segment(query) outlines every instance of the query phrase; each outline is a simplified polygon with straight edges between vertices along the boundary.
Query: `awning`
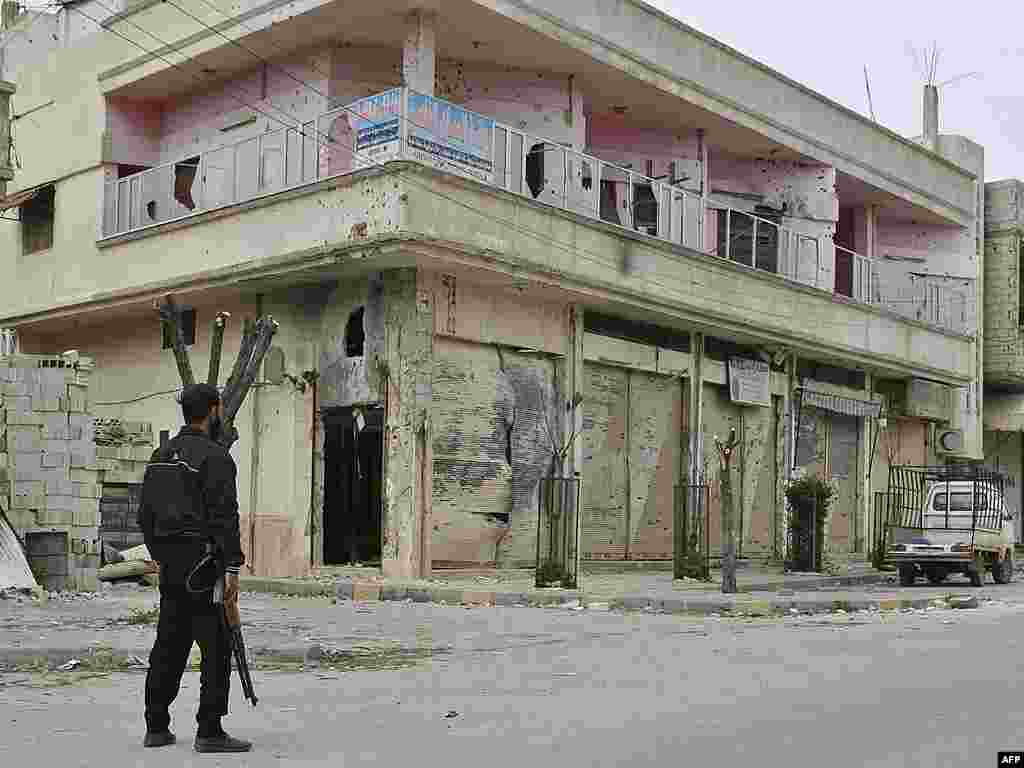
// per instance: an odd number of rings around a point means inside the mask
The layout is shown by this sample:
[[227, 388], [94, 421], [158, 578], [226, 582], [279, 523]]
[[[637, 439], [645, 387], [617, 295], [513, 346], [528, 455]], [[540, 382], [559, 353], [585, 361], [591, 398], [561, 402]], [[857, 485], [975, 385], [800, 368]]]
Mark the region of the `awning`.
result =
[[4, 196], [0, 201], [0, 214], [11, 208], [18, 207], [31, 200], [41, 191], [37, 188], [35, 189], [27, 190], [14, 193]]
[[822, 392], [807, 388], [797, 387], [800, 398], [801, 406], [809, 406], [849, 416], [878, 418], [881, 411], [881, 401], [854, 398]]

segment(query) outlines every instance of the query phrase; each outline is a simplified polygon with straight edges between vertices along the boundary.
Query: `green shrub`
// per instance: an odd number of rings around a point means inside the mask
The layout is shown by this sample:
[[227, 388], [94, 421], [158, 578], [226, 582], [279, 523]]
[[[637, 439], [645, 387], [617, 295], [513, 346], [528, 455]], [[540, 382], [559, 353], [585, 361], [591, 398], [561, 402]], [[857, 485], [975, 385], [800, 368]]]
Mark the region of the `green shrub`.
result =
[[793, 560], [800, 563], [806, 559], [803, 550], [809, 532], [805, 529], [810, 518], [815, 512], [815, 540], [816, 546], [814, 571], [822, 571], [824, 544], [824, 525], [836, 490], [819, 476], [809, 475], [790, 482], [786, 487], [785, 494], [790, 511], [789, 530], [793, 547]]

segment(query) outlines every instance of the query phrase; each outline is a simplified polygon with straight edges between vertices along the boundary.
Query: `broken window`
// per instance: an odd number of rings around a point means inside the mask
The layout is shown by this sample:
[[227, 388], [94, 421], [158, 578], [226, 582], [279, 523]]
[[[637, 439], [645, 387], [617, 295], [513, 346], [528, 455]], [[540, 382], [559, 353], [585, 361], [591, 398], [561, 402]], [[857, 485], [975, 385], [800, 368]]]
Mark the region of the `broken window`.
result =
[[[196, 313], [195, 309], [182, 309], [180, 317], [185, 346], [192, 346], [195, 342], [196, 318]], [[164, 350], [173, 348], [173, 341], [168, 327], [164, 324], [162, 336], [162, 348]]]
[[352, 358], [361, 357], [364, 355], [365, 333], [363, 322], [364, 314], [364, 307], [361, 306], [351, 313], [347, 322], [345, 332], [345, 352], [347, 357]]
[[54, 231], [55, 189], [52, 184], [41, 189], [29, 200], [19, 207], [19, 217], [21, 222], [23, 253], [29, 254], [49, 249], [53, 244]]
[[174, 197], [176, 201], [191, 211], [197, 207], [192, 195], [192, 190], [200, 160], [198, 156], [179, 163], [175, 164]]
[[527, 154], [525, 165], [525, 172], [526, 182], [529, 189], [534, 198], [538, 198], [543, 190], [544, 186], [544, 162], [545, 146], [541, 143], [533, 145]]
[[636, 230], [652, 235], [657, 235], [658, 225], [658, 204], [650, 184], [635, 184], [634, 189], [634, 226]]

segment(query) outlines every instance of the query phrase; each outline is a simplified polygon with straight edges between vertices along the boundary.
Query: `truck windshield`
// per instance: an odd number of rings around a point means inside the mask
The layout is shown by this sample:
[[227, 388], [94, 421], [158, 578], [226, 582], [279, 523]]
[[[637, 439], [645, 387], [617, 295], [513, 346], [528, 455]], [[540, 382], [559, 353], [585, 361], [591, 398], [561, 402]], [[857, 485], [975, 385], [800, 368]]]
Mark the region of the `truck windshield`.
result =
[[[949, 494], [948, 511], [959, 512], [972, 512], [971, 499], [972, 494], [969, 492], [954, 492]], [[947, 511], [947, 493], [944, 492], [935, 494], [933, 502], [933, 509], [937, 511]], [[982, 494], [975, 494], [976, 504], [974, 509], [981, 511], [985, 511], [988, 507], [986, 497]]]

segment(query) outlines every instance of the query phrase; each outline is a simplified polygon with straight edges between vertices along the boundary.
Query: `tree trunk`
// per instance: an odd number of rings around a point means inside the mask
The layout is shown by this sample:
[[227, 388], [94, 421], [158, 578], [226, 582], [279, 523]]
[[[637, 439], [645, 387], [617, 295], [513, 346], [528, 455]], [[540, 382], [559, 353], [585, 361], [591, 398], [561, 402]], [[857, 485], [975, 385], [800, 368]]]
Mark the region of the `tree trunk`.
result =
[[157, 307], [162, 322], [162, 326], [168, 330], [171, 339], [173, 352], [183, 386], [190, 386], [195, 383], [193, 374], [184, 340], [184, 334], [181, 322], [181, 314], [171, 295], [167, 295], [165, 304]]
[[[238, 433], [234, 426], [235, 417], [252, 386], [278, 326], [271, 316], [264, 316], [254, 323], [247, 317], [244, 324], [245, 329], [240, 350], [229, 378], [221, 392], [221, 398], [224, 410], [224, 421], [218, 442], [229, 451], [238, 438]], [[170, 331], [175, 359], [183, 386], [188, 386], [195, 383], [180, 321], [180, 312], [175, 304], [172, 296], [168, 295], [164, 304], [157, 307], [162, 322]], [[228, 313], [218, 313], [214, 328], [208, 382], [215, 386], [219, 376], [220, 360], [224, 329]]]
[[727, 462], [723, 468], [721, 477], [722, 513], [722, 548], [721, 552], [722, 594], [734, 594], [738, 592], [736, 576], [736, 556], [737, 550], [735, 536], [735, 520], [731, 470]]
[[216, 317], [213, 326], [209, 367], [207, 383], [213, 386], [217, 386], [218, 384], [223, 342], [223, 338], [226, 326], [226, 319], [230, 317], [229, 313], [223, 312], [219, 312]]

